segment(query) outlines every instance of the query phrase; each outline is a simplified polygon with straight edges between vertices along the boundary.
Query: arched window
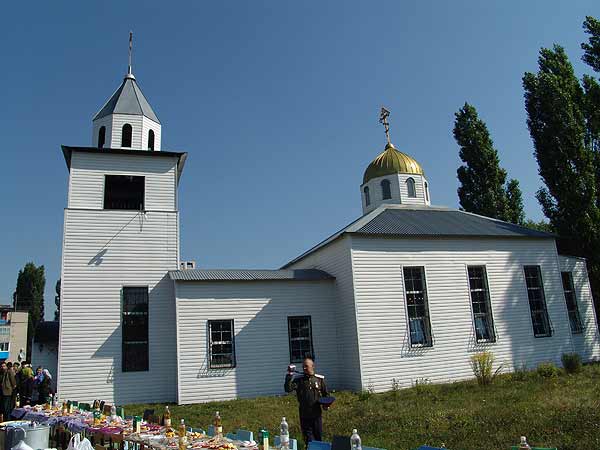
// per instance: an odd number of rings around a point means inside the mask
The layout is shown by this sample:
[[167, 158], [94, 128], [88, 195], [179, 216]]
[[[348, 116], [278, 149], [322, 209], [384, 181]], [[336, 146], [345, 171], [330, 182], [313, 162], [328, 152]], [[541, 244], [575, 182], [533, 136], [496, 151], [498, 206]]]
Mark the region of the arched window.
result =
[[426, 182], [424, 183], [425, 193], [426, 201], [429, 202], [430, 200], [429, 201], [429, 196], [428, 183]]
[[132, 145], [132, 127], [131, 125], [127, 123], [123, 125], [122, 130], [122, 138], [121, 147], [131, 147]]
[[408, 195], [409, 198], [415, 198], [416, 196], [415, 180], [413, 178], [409, 178], [406, 180]]
[[371, 202], [370, 203], [370, 198], [369, 187], [367, 186], [365, 187], [364, 188], [365, 202], [366, 206], [369, 206]]
[[153, 130], [151, 128], [148, 133], [148, 150], [154, 151], [155, 134]]
[[98, 133], [98, 148], [103, 148], [105, 144], [106, 127], [105, 126], [101, 126]]
[[381, 182], [382, 192], [382, 200], [391, 199], [391, 184], [389, 180], [385, 179]]

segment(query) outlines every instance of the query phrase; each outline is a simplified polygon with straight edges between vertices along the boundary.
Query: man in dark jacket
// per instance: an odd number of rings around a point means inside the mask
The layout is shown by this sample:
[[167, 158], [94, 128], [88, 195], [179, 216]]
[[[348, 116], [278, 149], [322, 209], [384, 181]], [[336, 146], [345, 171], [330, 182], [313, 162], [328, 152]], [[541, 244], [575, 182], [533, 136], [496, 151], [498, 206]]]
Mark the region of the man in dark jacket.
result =
[[303, 375], [294, 373], [295, 366], [288, 366], [288, 371], [286, 375], [284, 388], [287, 393], [295, 391], [299, 404], [299, 409], [300, 423], [305, 443], [307, 447], [309, 442], [315, 440], [322, 441], [322, 407], [319, 401], [321, 397], [327, 397], [328, 393], [324, 377], [315, 373], [314, 368], [314, 361], [308, 357], [303, 360]]
[[8, 370], [6, 362], [2, 362], [0, 365], [0, 390], [2, 395], [1, 398], [1, 410], [5, 420], [10, 420], [10, 415], [12, 411], [12, 398], [13, 392], [16, 388], [16, 380], [12, 368]]

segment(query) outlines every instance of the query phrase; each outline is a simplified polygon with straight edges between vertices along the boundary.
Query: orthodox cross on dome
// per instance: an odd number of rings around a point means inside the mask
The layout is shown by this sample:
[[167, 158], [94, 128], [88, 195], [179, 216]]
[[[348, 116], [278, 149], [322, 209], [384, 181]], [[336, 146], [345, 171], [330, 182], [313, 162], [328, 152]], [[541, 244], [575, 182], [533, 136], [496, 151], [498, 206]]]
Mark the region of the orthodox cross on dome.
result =
[[389, 125], [388, 118], [391, 112], [384, 107], [382, 107], [381, 110], [380, 115], [379, 122], [384, 125], [386, 137], [387, 139], [387, 143], [391, 145], [390, 137], [389, 132]]

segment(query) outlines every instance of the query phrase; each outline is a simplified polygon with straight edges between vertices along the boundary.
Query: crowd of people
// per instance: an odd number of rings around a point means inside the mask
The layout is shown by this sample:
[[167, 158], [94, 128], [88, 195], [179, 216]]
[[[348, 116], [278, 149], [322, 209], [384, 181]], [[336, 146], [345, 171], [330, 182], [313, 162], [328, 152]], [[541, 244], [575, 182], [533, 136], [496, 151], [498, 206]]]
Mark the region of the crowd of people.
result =
[[0, 413], [2, 420], [9, 420], [11, 411], [15, 408], [18, 400], [20, 406], [27, 405], [44, 404], [48, 402], [50, 397], [53, 393], [53, 389], [52, 376], [48, 370], [40, 366], [36, 370], [35, 375], [31, 365], [24, 361], [22, 364], [2, 361], [0, 364]]

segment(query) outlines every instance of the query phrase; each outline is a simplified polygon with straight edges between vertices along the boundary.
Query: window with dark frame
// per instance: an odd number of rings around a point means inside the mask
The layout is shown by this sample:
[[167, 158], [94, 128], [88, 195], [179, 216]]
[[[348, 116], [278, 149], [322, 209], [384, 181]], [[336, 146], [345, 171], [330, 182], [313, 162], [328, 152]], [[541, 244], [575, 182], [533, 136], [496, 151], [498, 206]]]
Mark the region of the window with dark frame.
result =
[[145, 176], [117, 175], [105, 175], [104, 200], [104, 209], [144, 210], [145, 184]]
[[126, 372], [149, 371], [149, 351], [148, 304], [148, 287], [122, 287], [122, 371]]
[[562, 284], [568, 312], [570, 326], [572, 334], [579, 334], [583, 332], [583, 327], [578, 307], [576, 295], [574, 288], [573, 278], [571, 272], [561, 272]]
[[121, 147], [132, 147], [132, 127], [131, 125], [127, 123], [123, 125], [122, 130], [122, 138]]
[[486, 270], [485, 266], [468, 266], [468, 271], [469, 285], [472, 308], [476, 337], [476, 342], [495, 342], [496, 338], [494, 328]]
[[234, 368], [236, 364], [234, 334], [234, 319], [228, 320], [208, 320], [209, 347], [209, 368], [213, 369], [224, 368]]
[[426, 182], [424, 183], [425, 193], [426, 201], [429, 201], [429, 196], [428, 183]]
[[410, 198], [416, 198], [416, 191], [415, 180], [411, 177], [406, 180], [407, 190], [409, 199]]
[[411, 347], [431, 347], [433, 344], [428, 306], [424, 267], [404, 267], [403, 270], [407, 309], [408, 315]]
[[153, 130], [150, 129], [148, 133], [148, 150], [149, 150], [153, 151], [154, 149], [155, 134]]
[[309, 357], [314, 358], [314, 351], [312, 337], [312, 333], [311, 316], [294, 316], [292, 317], [288, 317], [288, 331], [289, 339], [290, 361], [292, 363], [299, 363], [303, 362], [304, 358]]
[[384, 200], [393, 198], [391, 196], [391, 184], [389, 180], [385, 179], [381, 181], [382, 195], [382, 199]]
[[101, 126], [99, 130], [98, 141], [98, 148], [103, 148], [105, 144], [106, 132], [106, 128], [105, 126]]
[[550, 337], [552, 332], [546, 305], [541, 271], [539, 266], [524, 266], [524, 270], [533, 329], [535, 337]]
[[370, 201], [370, 195], [369, 188], [367, 185], [365, 188], [364, 186], [365, 202], [366, 206], [369, 206], [371, 202]]

